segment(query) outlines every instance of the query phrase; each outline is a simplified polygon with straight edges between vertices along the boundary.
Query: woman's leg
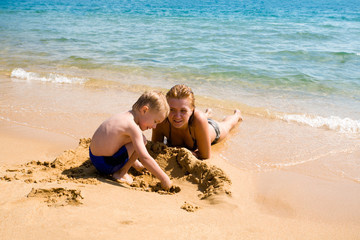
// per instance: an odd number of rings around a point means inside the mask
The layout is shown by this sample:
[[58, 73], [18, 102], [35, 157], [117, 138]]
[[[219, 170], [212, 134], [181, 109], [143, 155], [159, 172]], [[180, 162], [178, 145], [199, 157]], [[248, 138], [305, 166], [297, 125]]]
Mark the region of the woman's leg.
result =
[[[243, 120], [242, 117], [241, 112], [239, 109], [235, 109], [233, 115], [226, 116], [221, 122], [217, 122], [219, 126], [220, 130], [220, 137], [218, 141], [220, 141], [224, 139], [228, 134], [230, 131], [238, 122]], [[205, 112], [206, 116], [209, 117], [211, 116], [212, 112], [212, 110], [210, 109], [206, 109]], [[214, 127], [210, 126], [208, 127], [212, 128]]]
[[219, 141], [220, 141], [226, 137], [231, 129], [235, 127], [235, 126], [238, 122], [243, 120], [241, 113], [242, 112], [238, 109], [235, 109], [233, 115], [228, 115], [230, 116], [225, 117], [223, 121], [219, 122], [220, 132], [220, 136]]

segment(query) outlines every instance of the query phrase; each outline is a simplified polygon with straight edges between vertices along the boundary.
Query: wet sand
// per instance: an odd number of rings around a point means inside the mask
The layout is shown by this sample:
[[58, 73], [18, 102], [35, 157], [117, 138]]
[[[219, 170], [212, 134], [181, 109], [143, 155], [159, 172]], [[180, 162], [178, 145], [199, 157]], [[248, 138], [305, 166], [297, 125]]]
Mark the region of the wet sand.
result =
[[[3, 239], [106, 239], [110, 238], [149, 239], [360, 239], [360, 189], [355, 174], [348, 177], [329, 170], [353, 168], [357, 165], [340, 165], [359, 157], [358, 142], [328, 131], [311, 129], [245, 114], [243, 123], [239, 125], [225, 142], [213, 146], [213, 157], [209, 160], [199, 162], [187, 154], [186, 150], [149, 146], [161, 166], [172, 178], [177, 189], [167, 193], [159, 190], [157, 181], [151, 175], [132, 173], [136, 179], [134, 186], [122, 185], [98, 174], [88, 161], [86, 147], [96, 127], [106, 118], [119, 111], [126, 111], [141, 93], [114, 89], [60, 84], [14, 82], [2, 75], [1, 87], [0, 162], [0, 234]], [[214, 118], [220, 119], [222, 115], [231, 113], [231, 109], [214, 109]], [[207, 108], [206, 102], [199, 102], [199, 108]], [[150, 139], [151, 131], [144, 134]]]

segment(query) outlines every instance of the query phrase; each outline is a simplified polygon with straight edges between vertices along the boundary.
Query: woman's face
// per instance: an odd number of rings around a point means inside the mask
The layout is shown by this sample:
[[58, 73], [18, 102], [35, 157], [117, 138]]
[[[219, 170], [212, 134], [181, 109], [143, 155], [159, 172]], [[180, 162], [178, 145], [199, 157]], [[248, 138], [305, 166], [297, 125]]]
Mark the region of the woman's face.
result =
[[172, 98], [168, 98], [168, 103], [170, 107], [170, 112], [168, 116], [169, 122], [170, 120], [171, 125], [177, 128], [185, 127], [189, 120], [192, 114], [194, 109], [191, 107], [190, 100], [187, 98], [180, 99]]

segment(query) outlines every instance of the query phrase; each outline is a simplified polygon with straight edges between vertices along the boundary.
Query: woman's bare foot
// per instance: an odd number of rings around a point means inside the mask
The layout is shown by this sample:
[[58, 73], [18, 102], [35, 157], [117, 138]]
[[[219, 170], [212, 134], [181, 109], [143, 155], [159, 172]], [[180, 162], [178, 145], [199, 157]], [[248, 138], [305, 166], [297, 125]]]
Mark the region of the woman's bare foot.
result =
[[241, 111], [239, 109], [235, 109], [234, 111], [234, 115], [238, 117], [238, 121], [243, 121], [242, 114], [241, 116]]
[[207, 108], [205, 111], [205, 113], [207, 117], [211, 117], [212, 113], [212, 109], [211, 108]]
[[121, 183], [126, 183], [130, 185], [133, 183], [133, 180], [131, 176], [127, 173], [126, 173], [122, 176], [121, 177], [117, 172], [113, 174], [113, 178], [117, 181]]
[[133, 163], [132, 167], [133, 167], [139, 172], [145, 171], [144, 170], [145, 168], [139, 160], [137, 160]]

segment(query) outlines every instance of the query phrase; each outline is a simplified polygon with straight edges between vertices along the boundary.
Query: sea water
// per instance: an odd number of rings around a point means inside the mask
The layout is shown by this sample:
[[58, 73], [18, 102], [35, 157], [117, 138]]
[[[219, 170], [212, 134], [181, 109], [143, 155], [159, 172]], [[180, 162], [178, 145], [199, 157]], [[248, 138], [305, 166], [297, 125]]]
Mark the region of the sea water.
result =
[[[188, 84], [195, 93], [199, 103], [207, 102], [226, 111], [238, 107], [247, 115], [297, 124], [315, 129], [326, 129], [358, 141], [360, 134], [360, 5], [358, 0], [285, 1], [281, 0], [201, 0], [197, 1], [183, 0], [88, 0], [20, 0], [16, 1], [2, 0], [0, 4], [0, 72], [18, 83], [43, 82], [54, 85], [93, 86], [117, 89], [139, 89], [153, 88], [165, 91], [177, 83]], [[359, 146], [356, 142], [349, 151], [356, 151]], [[2, 119], [12, 120], [3, 112]]]

